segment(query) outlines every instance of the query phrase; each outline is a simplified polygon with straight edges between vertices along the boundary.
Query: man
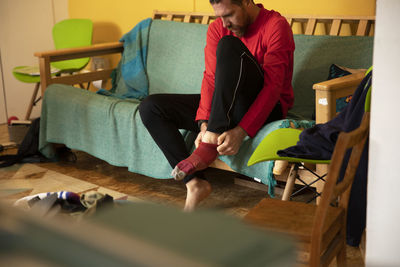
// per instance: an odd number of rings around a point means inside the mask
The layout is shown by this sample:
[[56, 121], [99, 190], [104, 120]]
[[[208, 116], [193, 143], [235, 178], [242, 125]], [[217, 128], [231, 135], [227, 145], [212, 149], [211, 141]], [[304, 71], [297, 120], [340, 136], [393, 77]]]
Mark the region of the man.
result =
[[[184, 210], [191, 211], [211, 193], [211, 186], [203, 177], [202, 171], [212, 163], [218, 155], [236, 155], [245, 136], [254, 137], [260, 128], [268, 122], [284, 118], [293, 104], [293, 93], [291, 82], [293, 67], [293, 58], [294, 44], [292, 31], [285, 18], [276, 12], [267, 10], [260, 4], [256, 4], [251, 0], [209, 0], [218, 18], [208, 27], [205, 51], [205, 68], [201, 91], [201, 95], [161, 94], [148, 96], [141, 104], [139, 109], [142, 120], [151, 135], [166, 157], [173, 169], [172, 176], [177, 180], [183, 179], [187, 188], [187, 196]], [[190, 156], [179, 130], [184, 129], [199, 132], [195, 144], [197, 148]]]

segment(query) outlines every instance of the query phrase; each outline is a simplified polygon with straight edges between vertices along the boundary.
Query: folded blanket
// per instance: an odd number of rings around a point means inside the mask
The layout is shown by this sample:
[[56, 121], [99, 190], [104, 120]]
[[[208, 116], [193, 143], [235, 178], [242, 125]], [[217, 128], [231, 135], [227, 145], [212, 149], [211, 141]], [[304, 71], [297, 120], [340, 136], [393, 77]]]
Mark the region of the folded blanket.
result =
[[[149, 84], [146, 69], [147, 51], [149, 31], [152, 19], [148, 18], [140, 22], [129, 32], [124, 35], [119, 41], [124, 43], [124, 51], [119, 65], [112, 74], [113, 82], [113, 88], [109, 91], [101, 88], [97, 93], [102, 95], [118, 97], [122, 99], [129, 98], [144, 99], [148, 94]], [[122, 75], [122, 80], [118, 75], [119, 70]]]

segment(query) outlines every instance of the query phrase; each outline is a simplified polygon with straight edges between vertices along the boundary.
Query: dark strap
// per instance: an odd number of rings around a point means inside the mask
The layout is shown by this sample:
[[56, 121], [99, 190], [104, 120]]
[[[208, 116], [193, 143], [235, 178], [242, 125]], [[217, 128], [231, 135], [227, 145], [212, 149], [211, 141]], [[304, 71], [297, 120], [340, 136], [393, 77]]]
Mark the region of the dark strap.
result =
[[0, 168], [8, 167], [14, 165], [16, 163], [20, 162], [22, 160], [23, 156], [19, 155], [1, 155], [0, 158]]

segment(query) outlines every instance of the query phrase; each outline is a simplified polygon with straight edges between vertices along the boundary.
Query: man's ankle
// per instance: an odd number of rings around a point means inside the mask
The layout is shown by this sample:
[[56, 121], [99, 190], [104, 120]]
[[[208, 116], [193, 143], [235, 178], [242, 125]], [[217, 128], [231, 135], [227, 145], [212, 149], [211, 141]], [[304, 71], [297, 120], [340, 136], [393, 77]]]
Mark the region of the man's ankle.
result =
[[205, 131], [207, 132], [203, 135], [202, 140], [202, 142], [207, 143], [213, 144], [217, 144], [218, 140], [218, 138], [220, 134], [208, 131]]

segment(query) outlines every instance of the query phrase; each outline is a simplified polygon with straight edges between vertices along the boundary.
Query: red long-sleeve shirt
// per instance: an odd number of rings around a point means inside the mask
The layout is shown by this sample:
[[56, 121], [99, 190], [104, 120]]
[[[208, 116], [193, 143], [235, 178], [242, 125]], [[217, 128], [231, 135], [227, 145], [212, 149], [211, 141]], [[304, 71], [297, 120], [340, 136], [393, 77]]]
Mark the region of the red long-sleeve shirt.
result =
[[[278, 12], [266, 10], [261, 4], [257, 4], [261, 9], [256, 19], [247, 29], [244, 35], [240, 39], [255, 57], [257, 61], [264, 71], [264, 85], [258, 96], [242, 119], [239, 124], [246, 132], [250, 137], [254, 137], [260, 128], [262, 127], [278, 100], [280, 100], [283, 116], [287, 116], [287, 111], [293, 106], [294, 96], [291, 83], [293, 71], [293, 54], [295, 47], [292, 30], [284, 17], [281, 16]], [[216, 50], [218, 42], [223, 36], [230, 35], [236, 35], [224, 27], [221, 18], [219, 18], [209, 25], [205, 50], [205, 68], [201, 91], [201, 98], [197, 112], [196, 120], [208, 120], [210, 114], [212, 98], [214, 90], [214, 82], [216, 63]]]

